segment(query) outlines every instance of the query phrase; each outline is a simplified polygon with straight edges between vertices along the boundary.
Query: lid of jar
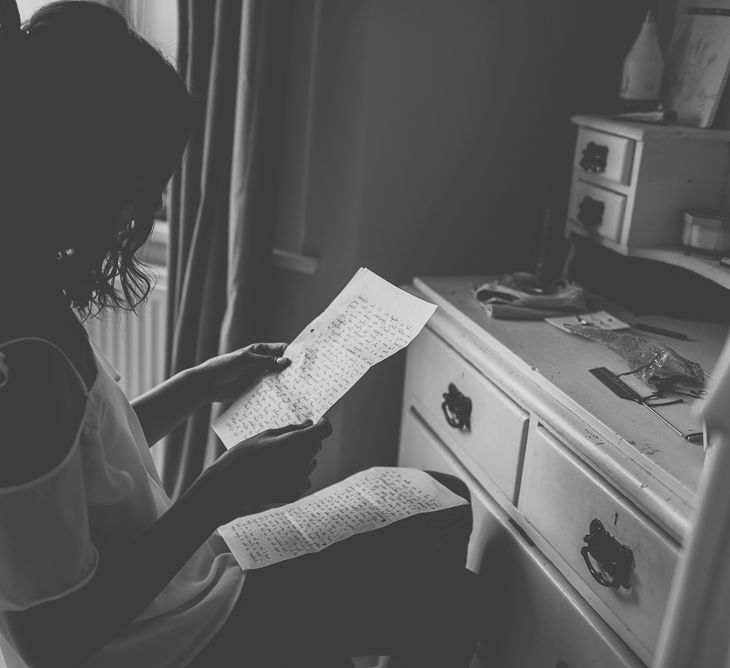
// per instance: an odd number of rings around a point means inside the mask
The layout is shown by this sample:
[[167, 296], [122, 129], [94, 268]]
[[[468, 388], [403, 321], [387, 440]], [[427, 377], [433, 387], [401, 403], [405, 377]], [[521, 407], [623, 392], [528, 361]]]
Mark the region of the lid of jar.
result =
[[730, 216], [719, 212], [699, 211], [692, 210], [684, 213], [685, 224], [692, 225], [708, 229], [717, 229], [730, 228]]

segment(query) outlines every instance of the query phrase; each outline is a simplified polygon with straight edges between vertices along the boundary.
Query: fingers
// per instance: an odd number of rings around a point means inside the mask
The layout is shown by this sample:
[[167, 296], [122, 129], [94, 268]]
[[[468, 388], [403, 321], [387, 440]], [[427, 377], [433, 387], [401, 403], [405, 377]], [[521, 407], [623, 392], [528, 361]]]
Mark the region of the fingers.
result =
[[313, 458], [307, 468], [306, 473], [306, 478], [308, 479], [311, 474], [313, 473], [316, 468], [318, 464], [317, 458]]
[[263, 434], [269, 436], [280, 436], [291, 432], [302, 431], [312, 426], [312, 420], [308, 419], [301, 423], [296, 424], [291, 424], [276, 428], [266, 430]]
[[329, 420], [326, 416], [322, 416], [315, 426], [319, 431], [321, 438], [328, 438], [332, 434], [333, 430], [332, 426]]
[[247, 359], [263, 369], [272, 370], [283, 368], [291, 362], [283, 356], [288, 344], [284, 343], [258, 343], [243, 349]]
[[279, 357], [283, 355], [288, 345], [287, 343], [280, 342], [278, 343], [258, 343], [248, 347], [247, 349], [252, 353], [260, 355]]
[[328, 420], [323, 420], [314, 425], [305, 426], [295, 429], [290, 429], [276, 437], [276, 446], [288, 463], [297, 466], [307, 466], [310, 462], [322, 448], [322, 442], [332, 431]]
[[306, 464], [311, 461], [322, 448], [322, 441], [316, 438], [301, 440], [289, 440], [291, 449], [287, 460], [294, 462], [304, 462]]
[[241, 362], [245, 367], [252, 366], [263, 371], [270, 371], [283, 369], [290, 364], [289, 358], [254, 353], [250, 351], [243, 351], [241, 355]]
[[261, 371], [274, 371], [283, 369], [290, 364], [290, 359], [283, 357], [288, 344], [286, 343], [257, 343], [238, 350], [229, 355], [235, 359], [237, 364], [243, 369], [252, 367]]
[[312, 486], [310, 477], [316, 468], [318, 463], [316, 458], [307, 464], [301, 476], [296, 477], [295, 488], [292, 495], [292, 501], [301, 498]]
[[332, 434], [332, 425], [326, 416], [324, 416], [314, 425], [310, 419], [298, 424], [292, 424], [277, 428], [268, 430], [264, 433], [269, 436], [280, 436], [290, 434], [294, 437], [298, 438], [301, 436], [314, 437], [320, 440], [327, 438]]

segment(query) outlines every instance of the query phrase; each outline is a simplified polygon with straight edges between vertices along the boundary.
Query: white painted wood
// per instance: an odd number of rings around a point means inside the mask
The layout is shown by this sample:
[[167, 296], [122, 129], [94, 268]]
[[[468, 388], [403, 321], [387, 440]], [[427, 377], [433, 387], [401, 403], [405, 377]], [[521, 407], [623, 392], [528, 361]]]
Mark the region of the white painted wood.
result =
[[[502, 586], [517, 598], [524, 618], [525, 599], [541, 620], [561, 615], [571, 627], [581, 627], [555, 607], [548, 582], [561, 583], [582, 606], [582, 610], [612, 632], [634, 662], [650, 663], [677, 556], [678, 546], [689, 532], [705, 455], [701, 447], [682, 440], [644, 408], [616, 398], [587, 372], [595, 366], [605, 366], [619, 373], [627, 369], [621, 358], [603, 346], [564, 333], [542, 322], [497, 321], [488, 317], [471, 292], [485, 277], [416, 278], [413, 290], [439, 306], [421, 338], [432, 346], [416, 341], [409, 356], [404, 397], [402, 460], [436, 469], [437, 457], [423, 454], [424, 445], [466, 478], [479, 499], [485, 498], [491, 514], [502, 518], [505, 529], [520, 527], [526, 539], [511, 535], [528, 551], [511, 554], [494, 587], [498, 602]], [[441, 355], [456, 361], [444, 366], [458, 370], [462, 364], [529, 416], [528, 441], [518, 483], [517, 508], [513, 505], [446, 428], [426, 372], [412, 369], [414, 358], [424, 369], [439, 368]], [[618, 540], [633, 549], [637, 558], [630, 592], [616, 592], [597, 585], [588, 572], [579, 551], [592, 518], [599, 517], [607, 527], [614, 520]], [[643, 316], [640, 320], [688, 334], [689, 341], [665, 340], [667, 344], [712, 372], [727, 334], [727, 326]], [[504, 615], [494, 621], [490, 637], [497, 648], [490, 665], [554, 665], [535, 655], [519, 654], [509, 630], [516, 627], [524, 645], [529, 625], [510, 610], [505, 594]], [[687, 403], [665, 409], [664, 414], [685, 431], [697, 430], [702, 422]], [[470, 549], [470, 566], [481, 569], [478, 555], [492, 553], [492, 534], [477, 528]], [[519, 568], [523, 554], [530, 554], [545, 566], [539, 577]], [[630, 323], [634, 316], [602, 300], [591, 300], [589, 308], [605, 308]], [[543, 458], [532, 458], [536, 442]], [[594, 665], [587, 658], [569, 665]], [[513, 581], [513, 561], [520, 578]], [[505, 618], [508, 628], [498, 626]]]
[[319, 261], [317, 258], [299, 253], [291, 252], [280, 249], [274, 249], [273, 254], [273, 263], [275, 267], [293, 272], [312, 275], [317, 272], [319, 265]]
[[[576, 178], [573, 182], [571, 189], [569, 203], [569, 215], [571, 223], [584, 228], [591, 236], [596, 236], [618, 242], [621, 236], [627, 197], [591, 182]], [[581, 207], [585, 206], [585, 202], [591, 200], [603, 204], [603, 211], [598, 225], [586, 225], [578, 219], [581, 214]]]
[[[574, 159], [574, 167], [578, 173], [582, 173], [588, 176], [602, 178], [619, 183], [628, 183], [631, 172], [635, 141], [624, 136], [617, 135], [583, 126], [579, 128]], [[581, 165], [585, 152], [591, 143], [606, 149], [606, 158], [605, 169], [598, 173], [586, 171]]]
[[659, 137], [663, 140], [709, 142], [730, 142], [730, 130], [720, 130], [696, 128], [687, 126], [675, 125], [664, 126], [656, 124], [640, 123], [632, 123], [603, 116], [576, 115], [570, 119], [575, 125], [589, 127], [600, 131], [623, 136], [639, 141]]
[[713, 387], [702, 409], [712, 438], [707, 465], [701, 484], [697, 515], [686, 548], [680, 557], [656, 654], [655, 668], [683, 668], [688, 665], [723, 668], [729, 665], [730, 628], [730, 484], [730, 410], [730, 343], [725, 348], [713, 374]]
[[[526, 519], [554, 549], [562, 560], [614, 614], [609, 621], [617, 632], [645, 661], [649, 662], [655, 646], [677, 558], [678, 547], [646, 517], [638, 512], [602, 480], [574, 458], [563, 445], [540, 425], [535, 425], [529, 436], [519, 505]], [[618, 542], [629, 547], [634, 555], [634, 565], [629, 590], [604, 587], [592, 577], [580, 552], [593, 519], [598, 519]]]
[[[684, 210], [688, 209], [725, 210], [730, 203], [728, 180], [730, 173], [730, 132], [621, 122], [600, 117], [580, 116], [571, 119], [579, 126], [568, 216], [568, 229], [579, 232], [611, 248], [613, 243], [628, 248], [667, 248], [680, 249]], [[592, 197], [606, 203], [606, 220], [595, 230], [586, 229], [576, 217], [576, 208], [584, 197]], [[605, 173], [601, 174], [587, 172], [580, 167], [580, 157], [587, 140], [610, 147]], [[632, 159], [626, 157], [630, 152]]]
[[523, 539], [495, 500], [485, 493], [478, 480], [460, 464], [450, 451], [414, 412], [406, 406], [402, 427], [399, 464], [446, 472], [458, 476], [467, 483], [471, 491], [475, 525], [469, 547], [469, 567], [479, 573], [489, 594], [482, 611], [483, 631], [480, 647], [480, 668], [523, 668], [535, 666], [567, 666], [577, 668], [638, 668], [642, 665], [622, 641], [576, 593], [556, 569], [533, 547]]
[[715, 211], [722, 210], [726, 203], [728, 180], [730, 173], [730, 145], [725, 142], [672, 141], [657, 137], [640, 143], [641, 152], [637, 154], [638, 173], [632, 182], [633, 194], [633, 209], [627, 210], [620, 242], [625, 246], [636, 247], [681, 246], [683, 214], [686, 209], [694, 209]]
[[[462, 452], [475, 465], [471, 470], [493, 494], [495, 485], [512, 503], [516, 500], [517, 485], [527, 433], [529, 414], [488, 380], [461, 356], [430, 330], [425, 329], [409, 347], [406, 384], [413, 390], [411, 399], [427, 418], [430, 425], [453, 450]], [[471, 423], [470, 429], [456, 429], [448, 425], [442, 410], [443, 395], [453, 383], [458, 390], [472, 400]]]
[[706, 478], [697, 520], [686, 551], [682, 554], [673, 585], [657, 649], [654, 667], [659, 668], [683, 668], [688, 665], [696, 665], [705, 668], [723, 668], [730, 665], [730, 635], [727, 630], [730, 625], [730, 520], [730, 487], [727, 482], [730, 472], [730, 443], [725, 432], [713, 446], [718, 452]]
[[730, 268], [723, 266], [715, 259], [698, 255], [688, 255], [684, 250], [677, 248], [642, 248], [628, 247], [601, 236], [593, 234], [583, 226], [573, 221], [569, 221], [567, 231], [589, 238], [612, 250], [625, 256], [648, 259], [680, 267], [709, 279], [722, 286], [730, 289]]
[[612, 441], [609, 435], [596, 431], [589, 425], [577, 419], [574, 413], [535, 383], [533, 379], [517, 370], [484, 341], [439, 312], [428, 324], [436, 333], [457, 346], [458, 350], [507, 394], [537, 415], [550, 415], [553, 428], [576, 455], [612, 481], [624, 494], [657, 520], [660, 525], [679, 541], [688, 527], [689, 504], [671, 494], [661, 485], [657, 484], [656, 476], [641, 466], [641, 462], [625, 455], [622, 449], [623, 440]]
[[[577, 455], [599, 471], [645, 512], [680, 542], [688, 527], [704, 455], [701, 447], [687, 443], [641, 406], [616, 398], [588, 373], [589, 368], [604, 366], [618, 372], [628, 370], [622, 359], [603, 346], [566, 334], [543, 322], [516, 322], [491, 319], [472, 295], [471, 287], [484, 281], [486, 277], [434, 277], [415, 279], [414, 284], [423, 295], [440, 307], [429, 326], [452, 344], [504, 392], [530, 410], [549, 417], [561, 437]], [[700, 363], [707, 370], [712, 369], [727, 335], [727, 326], [643, 316], [641, 320], [687, 333], [691, 341], [665, 340], [680, 353]], [[664, 414], [686, 431], [698, 429], [702, 424], [691, 412], [690, 403], [664, 409]], [[633, 315], [608, 304], [609, 310], [631, 322]], [[594, 306], [606, 307], [606, 302], [595, 301]]]

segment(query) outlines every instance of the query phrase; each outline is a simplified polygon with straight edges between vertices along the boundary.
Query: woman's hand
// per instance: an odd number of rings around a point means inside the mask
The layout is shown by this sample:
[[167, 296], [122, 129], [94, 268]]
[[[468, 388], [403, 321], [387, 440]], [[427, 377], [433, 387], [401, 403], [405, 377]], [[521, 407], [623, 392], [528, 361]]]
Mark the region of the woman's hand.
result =
[[195, 368], [195, 374], [205, 398], [204, 403], [233, 401], [252, 385], [264, 372], [279, 371], [287, 367], [291, 361], [283, 357], [287, 343], [256, 343], [233, 352], [214, 357]]
[[244, 513], [247, 506], [292, 502], [301, 497], [310, 487], [309, 477], [316, 467], [316, 455], [322, 447], [322, 441], [333, 432], [328, 419], [324, 417], [314, 426], [309, 419], [303, 423], [265, 431], [238, 444], [230, 449], [205, 470], [196, 483], [204, 487], [206, 498], [218, 526], [238, 517]]

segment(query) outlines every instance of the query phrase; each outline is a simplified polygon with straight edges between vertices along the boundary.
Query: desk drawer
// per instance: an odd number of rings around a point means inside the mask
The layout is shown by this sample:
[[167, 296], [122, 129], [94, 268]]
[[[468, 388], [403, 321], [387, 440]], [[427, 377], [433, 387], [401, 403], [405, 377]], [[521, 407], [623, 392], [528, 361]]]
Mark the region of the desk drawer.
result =
[[424, 416], [428, 423], [459, 457], [463, 456], [477, 466], [469, 467], [491, 492], [495, 487], [513, 503], [516, 499], [518, 475], [527, 434], [529, 414], [513, 401], [429, 329], [425, 329], [409, 348], [406, 395]]
[[625, 197], [620, 194], [593, 184], [574, 178], [571, 190], [569, 206], [569, 217], [588, 231], [616, 242], [620, 240], [625, 207]]
[[547, 562], [537, 549], [528, 545], [516, 532], [505, 515], [484, 492], [444, 445], [412, 410], [404, 415], [401, 433], [399, 465], [445, 472], [459, 477], [468, 484], [471, 492], [474, 526], [469, 546], [468, 567], [481, 575], [485, 597], [479, 611], [482, 632], [479, 653], [483, 662], [471, 664], [492, 668], [562, 667], [567, 668], [640, 668], [641, 664], [623, 642], [572, 589], [558, 572]]
[[[613, 614], [606, 620], [645, 661], [653, 654], [677, 558], [677, 548], [673, 542], [639, 513], [620, 495], [580, 462], [555, 438], [539, 424], [529, 433], [519, 505], [526, 519], [558, 554], [565, 564], [584, 584], [581, 589], [590, 601], [595, 595]], [[590, 536], [591, 549], [588, 554], [586, 539]], [[595, 556], [603, 557], [603, 568]], [[616, 567], [607, 566], [614, 558]]]
[[581, 127], [578, 133], [574, 162], [575, 169], [587, 176], [598, 176], [619, 183], [626, 184], [630, 181], [634, 150], [634, 141], [628, 138], [587, 128]]

